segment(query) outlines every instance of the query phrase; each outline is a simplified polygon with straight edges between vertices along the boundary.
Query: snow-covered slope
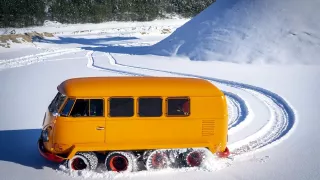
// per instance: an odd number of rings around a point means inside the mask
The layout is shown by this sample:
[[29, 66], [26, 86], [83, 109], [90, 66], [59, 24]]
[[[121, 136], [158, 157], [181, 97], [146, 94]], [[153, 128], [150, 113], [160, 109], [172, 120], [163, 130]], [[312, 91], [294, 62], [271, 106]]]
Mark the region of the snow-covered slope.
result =
[[212, 60], [242, 63], [253, 63], [268, 64], [272, 63], [281, 64], [320, 64], [320, 15], [319, 10], [320, 4], [320, 0], [306, 0], [308, 1], [294, 0], [217, 0], [216, 2], [177, 30], [171, 35], [157, 44], [153, 48], [153, 53], [161, 55], [169, 56], [173, 55], [186, 56], [193, 60]]

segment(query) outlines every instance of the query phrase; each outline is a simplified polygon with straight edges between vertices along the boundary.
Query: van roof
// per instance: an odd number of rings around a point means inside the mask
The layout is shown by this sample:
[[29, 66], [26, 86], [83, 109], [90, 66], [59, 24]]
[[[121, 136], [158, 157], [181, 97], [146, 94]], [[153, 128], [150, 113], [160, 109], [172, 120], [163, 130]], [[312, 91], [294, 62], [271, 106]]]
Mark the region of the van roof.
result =
[[68, 96], [81, 97], [95, 97], [118, 96], [221, 96], [224, 94], [218, 88], [211, 83], [203, 79], [194, 78], [178, 77], [141, 77], [121, 76], [119, 77], [87, 77], [75, 78], [69, 79], [64, 81], [57, 87], [58, 91]]

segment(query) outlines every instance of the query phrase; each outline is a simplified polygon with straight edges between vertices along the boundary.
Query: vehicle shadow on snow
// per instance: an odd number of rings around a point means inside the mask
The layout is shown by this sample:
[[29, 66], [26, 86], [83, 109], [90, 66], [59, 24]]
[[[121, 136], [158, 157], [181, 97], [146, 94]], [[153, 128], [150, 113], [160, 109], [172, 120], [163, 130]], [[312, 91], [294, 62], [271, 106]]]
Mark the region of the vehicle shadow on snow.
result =
[[64, 44], [76, 44], [85, 45], [83, 46], [78, 47], [85, 50], [96, 51], [104, 52], [117, 53], [127, 54], [138, 55], [157, 55], [164, 56], [169, 53], [162, 52], [164, 53], [162, 53], [157, 51], [153, 51], [153, 45], [148, 46], [148, 45], [144, 46], [138, 45], [140, 46], [132, 46], [114, 45], [109, 43], [109, 42], [114, 41], [114, 42], [118, 41], [135, 40], [140, 38], [134, 37], [124, 37], [116, 36], [116, 37], [94, 38], [61, 37], [57, 37], [60, 39], [44, 39], [38, 40], [42, 43]]
[[0, 142], [1, 146], [0, 151], [0, 161], [5, 161], [14, 163], [30, 167], [37, 169], [43, 169], [43, 167], [55, 168], [59, 166], [52, 162], [50, 162], [43, 158], [39, 153], [37, 145], [37, 141], [41, 133], [41, 129], [25, 129], [23, 130], [10, 130], [0, 131]]
[[155, 49], [155, 45], [153, 45], [147, 46], [149, 45], [143, 46], [127, 46], [115, 45], [109, 44], [111, 45], [107, 45], [96, 47], [89, 47], [91, 46], [85, 47], [79, 47], [82, 49], [92, 51], [107, 53], [117, 53], [121, 54], [140, 55], [151, 55], [168, 57], [172, 55], [173, 53], [165, 51], [166, 50], [160, 51], [159, 51]]
[[123, 46], [105, 45], [107, 46], [99, 47], [81, 47], [81, 49], [92, 51], [96, 51], [112, 53], [128, 54], [135, 55], [157, 55], [151, 52], [151, 50], [152, 46], [137, 46], [129, 47]]
[[97, 46], [101, 45], [101, 46], [105, 45], [109, 42], [114, 41], [118, 41], [135, 40], [140, 38], [134, 37], [114, 37], [96, 38], [83, 38], [65, 37], [57, 37], [60, 39], [42, 39], [38, 41], [44, 43], [64, 44], [72, 44], [72, 43], [84, 45], [93, 45]]

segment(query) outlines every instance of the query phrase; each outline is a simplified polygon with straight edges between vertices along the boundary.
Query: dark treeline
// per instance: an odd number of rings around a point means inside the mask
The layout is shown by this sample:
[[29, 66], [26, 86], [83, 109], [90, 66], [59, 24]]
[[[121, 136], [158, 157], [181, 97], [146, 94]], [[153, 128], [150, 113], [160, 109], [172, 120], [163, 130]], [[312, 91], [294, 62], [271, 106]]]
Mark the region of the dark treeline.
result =
[[51, 20], [63, 23], [96, 23], [108, 21], [149, 21], [158, 18], [162, 18], [170, 14], [176, 14], [185, 17], [191, 17], [199, 13], [215, 1], [216, 0], [0, 0], [0, 27], [24, 27], [43, 24], [44, 20]]

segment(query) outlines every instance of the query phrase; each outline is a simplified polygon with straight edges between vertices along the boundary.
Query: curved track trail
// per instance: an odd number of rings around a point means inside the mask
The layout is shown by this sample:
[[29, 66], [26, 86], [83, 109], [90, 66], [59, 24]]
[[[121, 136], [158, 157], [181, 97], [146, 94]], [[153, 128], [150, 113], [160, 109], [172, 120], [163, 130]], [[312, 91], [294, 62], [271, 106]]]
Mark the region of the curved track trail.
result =
[[[0, 61], [0, 70], [3, 69], [20, 67], [28, 65], [45, 61], [48, 61], [50, 58], [68, 54], [83, 51], [83, 49], [79, 48], [65, 48], [61, 49], [56, 49], [48, 50], [45, 52], [32, 55], [29, 55], [11, 59], [5, 59]], [[73, 58], [64, 58], [60, 59], [55, 59], [52, 61], [62, 60], [71, 59]]]
[[[228, 98], [228, 102], [230, 115], [229, 124], [229, 135], [235, 133], [240, 132], [244, 136], [234, 142], [229, 143], [229, 147], [231, 151], [231, 158], [264, 149], [272, 146], [278, 143], [282, 140], [286, 138], [296, 125], [297, 121], [296, 114], [293, 108], [280, 96], [272, 92], [262, 88], [246, 84], [197, 75], [169, 71], [122, 64], [118, 63], [114, 57], [109, 52], [107, 56], [109, 63], [113, 68], [102, 67], [96, 64], [92, 56], [93, 50], [87, 54], [88, 60], [88, 67], [99, 70], [106, 71], [133, 76], [148, 76], [148, 74], [153, 74], [154, 72], [166, 74], [170, 76], [179, 76], [199, 78], [205, 79], [213, 83], [218, 86], [224, 91]], [[254, 113], [255, 112], [253, 108], [249, 108], [251, 102], [263, 107], [259, 108], [264, 110], [264, 112]], [[255, 123], [255, 127], [260, 127], [256, 129], [250, 129], [250, 124], [252, 124]], [[248, 129], [249, 134], [241, 130], [245, 128]], [[268, 118], [259, 114], [268, 114]], [[143, 72], [145, 73], [139, 73], [136, 71]], [[124, 70], [118, 68], [120, 68], [126, 69]]]

